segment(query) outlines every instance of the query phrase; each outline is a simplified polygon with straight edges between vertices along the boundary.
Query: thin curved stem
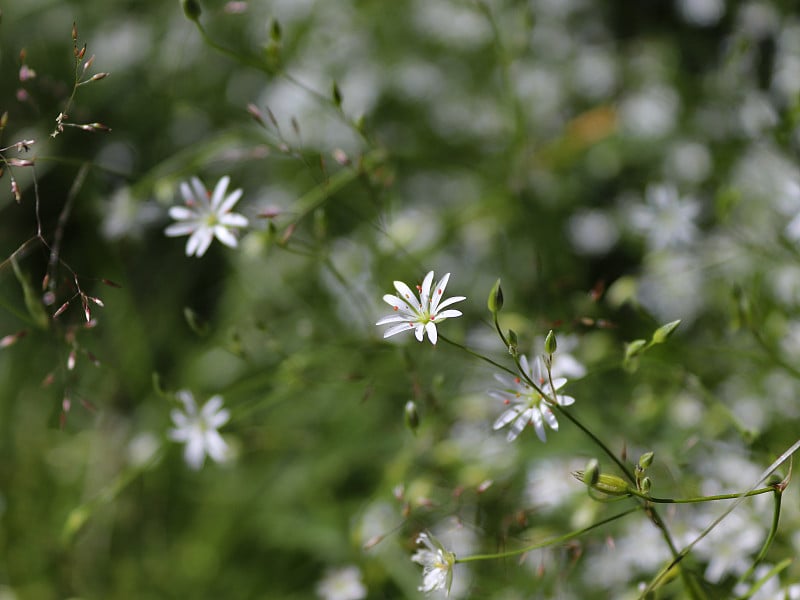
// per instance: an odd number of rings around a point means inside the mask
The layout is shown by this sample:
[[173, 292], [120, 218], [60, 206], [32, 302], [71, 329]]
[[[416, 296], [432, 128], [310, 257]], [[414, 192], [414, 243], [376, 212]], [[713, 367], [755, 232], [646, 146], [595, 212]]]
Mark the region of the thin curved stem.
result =
[[589, 526], [543, 542], [539, 542], [523, 548], [506, 552], [487, 554], [474, 555], [461, 558], [456, 558], [455, 563], [462, 563], [510, 557], [520, 555], [538, 549], [563, 543], [580, 536], [592, 530], [621, 518], [639, 510], [639, 507], [634, 507], [593, 524]]

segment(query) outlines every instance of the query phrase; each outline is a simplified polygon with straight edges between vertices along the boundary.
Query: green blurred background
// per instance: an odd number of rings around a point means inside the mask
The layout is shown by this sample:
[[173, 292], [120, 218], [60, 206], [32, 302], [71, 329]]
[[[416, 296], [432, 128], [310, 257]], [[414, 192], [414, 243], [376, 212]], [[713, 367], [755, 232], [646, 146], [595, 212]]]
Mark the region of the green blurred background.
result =
[[[800, 205], [797, 116], [800, 87], [800, 22], [790, 2], [700, 0], [642, 3], [594, 0], [200, 1], [205, 40], [177, 2], [23, 1], [0, 3], [0, 111], [9, 113], [0, 148], [35, 139], [28, 154], [5, 149], [2, 156], [36, 159], [33, 168], [7, 165], [0, 186], [0, 335], [28, 334], [0, 351], [0, 598], [311, 598], [328, 570], [357, 564], [370, 598], [417, 597], [421, 570], [409, 560], [417, 531], [430, 528], [460, 555], [514, 548], [587, 525], [616, 509], [591, 501], [568, 473], [601, 454], [565, 418], [543, 445], [528, 430], [512, 445], [490, 427], [503, 408], [488, 396], [496, 369], [442, 341], [435, 348], [407, 337], [384, 342], [375, 322], [389, 310], [380, 300], [395, 279], [417, 284], [427, 271], [452, 272], [447, 295], [465, 295], [464, 317], [440, 324], [440, 333], [511, 368], [513, 362], [493, 331], [485, 299], [499, 276], [507, 299], [500, 323], [518, 333], [521, 351], [533, 356], [550, 328], [585, 370], [573, 372], [567, 391], [578, 400], [571, 411], [616, 452], [655, 451], [654, 495], [680, 497], [745, 490], [798, 436], [800, 367], [800, 225], [791, 226]], [[453, 596], [475, 598], [634, 598], [638, 581], [650, 581], [669, 556], [642, 516], [553, 550], [457, 568]], [[237, 207], [252, 223], [235, 251], [215, 242], [201, 260], [184, 256], [184, 240], [162, 234], [181, 182], [198, 175], [209, 188], [224, 174], [245, 194]], [[712, 598], [730, 598], [770, 528], [771, 504], [747, 501], [732, 524], [686, 561]], [[235, 456], [194, 473], [167, 435], [178, 389], [190, 389], [200, 401], [220, 393], [233, 417], [222, 431]], [[103, 123], [110, 133], [69, 129], [50, 137], [74, 85], [73, 23], [103, 79], [79, 87], [68, 112], [70, 123]], [[799, 552], [797, 494], [790, 485], [778, 535], [764, 562], [771, 566]], [[719, 513], [705, 507], [664, 510], [682, 548]], [[626, 364], [624, 345], [677, 318], [683, 322], [669, 342]], [[97, 326], [87, 330], [79, 302], [39, 327], [35, 315], [51, 315], [76, 292], [69, 268], [104, 307], [91, 306]], [[54, 301], [40, 291], [61, 214], [64, 222]], [[774, 598], [800, 577], [796, 564], [768, 582], [756, 598]], [[403, 406], [411, 399], [419, 409], [422, 424], [415, 433], [404, 425]], [[659, 597], [687, 597], [674, 581]], [[11, 194], [10, 175], [21, 185], [21, 204]], [[23, 64], [36, 76], [19, 80]]]

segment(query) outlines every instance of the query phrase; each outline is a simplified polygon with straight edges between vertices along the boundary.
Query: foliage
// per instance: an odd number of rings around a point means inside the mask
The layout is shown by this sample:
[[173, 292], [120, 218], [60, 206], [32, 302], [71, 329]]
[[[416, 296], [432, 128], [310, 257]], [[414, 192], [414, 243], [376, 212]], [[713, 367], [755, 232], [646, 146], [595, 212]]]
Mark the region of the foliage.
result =
[[[29, 0], [2, 7], [0, 41], [0, 596], [13, 598], [120, 597], [398, 598], [430, 593], [473, 598], [775, 598], [799, 595], [797, 491], [790, 478], [800, 408], [800, 170], [797, 165], [800, 76], [800, 21], [783, 2], [677, 0], [654, 7], [595, 0], [200, 1], [119, 3]], [[398, 334], [405, 315], [416, 335]]]

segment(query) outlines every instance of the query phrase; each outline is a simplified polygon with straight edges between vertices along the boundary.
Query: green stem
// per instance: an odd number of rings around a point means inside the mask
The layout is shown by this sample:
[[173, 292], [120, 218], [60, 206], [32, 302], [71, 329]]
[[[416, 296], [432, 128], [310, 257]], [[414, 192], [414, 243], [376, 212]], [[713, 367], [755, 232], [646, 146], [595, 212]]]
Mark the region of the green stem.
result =
[[628, 490], [630, 494], [638, 497], [649, 502], [658, 503], [684, 504], [705, 502], [721, 500], [734, 500], [743, 497], [747, 497], [754, 496], [770, 492], [775, 492], [775, 487], [766, 487], [755, 490], [752, 490], [745, 493], [736, 493], [707, 496], [684, 499], [662, 498], [652, 497], [641, 493], [633, 489]]
[[567, 533], [567, 534], [515, 550], [499, 553], [474, 555], [461, 558], [456, 558], [455, 563], [463, 563], [484, 560], [503, 558], [524, 554], [530, 551], [563, 543], [580, 536], [592, 530], [621, 518], [639, 510], [639, 507], [635, 507], [581, 529]]
[[742, 582], [749, 578], [759, 563], [763, 560], [777, 533], [782, 501], [782, 492], [781, 488], [771, 486], [770, 490], [774, 492], [775, 505], [773, 512], [773, 517], [770, 531], [759, 553], [755, 558], [753, 563], [744, 574], [740, 577], [739, 581]]

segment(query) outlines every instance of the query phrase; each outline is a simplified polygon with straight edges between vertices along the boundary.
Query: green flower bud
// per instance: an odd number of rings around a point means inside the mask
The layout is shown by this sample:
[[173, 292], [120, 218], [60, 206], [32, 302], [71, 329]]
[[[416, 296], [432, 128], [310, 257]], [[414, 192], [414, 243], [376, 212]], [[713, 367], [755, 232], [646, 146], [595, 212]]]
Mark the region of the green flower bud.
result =
[[416, 404], [414, 401], [410, 400], [405, 405], [404, 410], [405, 422], [407, 426], [415, 435], [420, 423], [420, 419]]
[[194, 21], [198, 21], [202, 11], [198, 1], [196, 0], [181, 0], [181, 5], [183, 9], [185, 15], [189, 20]]
[[500, 283], [501, 279], [498, 279], [490, 292], [487, 303], [489, 309], [492, 314], [498, 313], [503, 308], [503, 295]]
[[640, 456], [638, 464], [642, 469], [646, 469], [652, 464], [654, 457], [654, 452], [650, 451], [645, 453]]
[[639, 484], [640, 492], [644, 494], [649, 495], [652, 483], [650, 477], [644, 477]]
[[658, 344], [664, 342], [674, 331], [677, 328], [681, 321], [680, 320], [676, 320], [660, 327], [655, 331], [652, 337], [652, 344]]
[[613, 475], [600, 473], [597, 483], [593, 487], [599, 491], [611, 495], [625, 495], [629, 494], [630, 487], [626, 481], [620, 477]]
[[557, 340], [553, 330], [550, 330], [547, 335], [544, 343], [545, 351], [546, 353], [551, 355], [555, 353], [557, 348]]
[[595, 459], [591, 459], [582, 474], [581, 480], [588, 486], [594, 486], [598, 482], [599, 478], [599, 462]]

